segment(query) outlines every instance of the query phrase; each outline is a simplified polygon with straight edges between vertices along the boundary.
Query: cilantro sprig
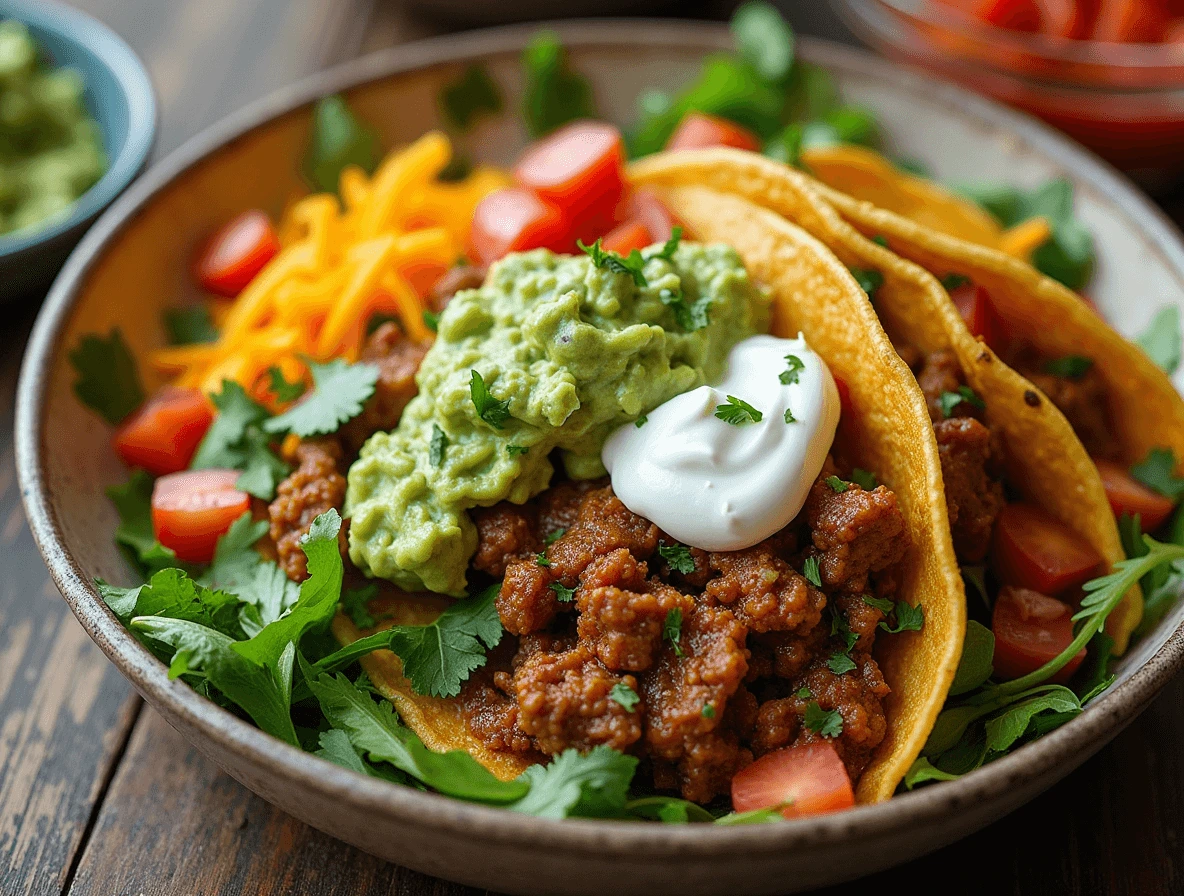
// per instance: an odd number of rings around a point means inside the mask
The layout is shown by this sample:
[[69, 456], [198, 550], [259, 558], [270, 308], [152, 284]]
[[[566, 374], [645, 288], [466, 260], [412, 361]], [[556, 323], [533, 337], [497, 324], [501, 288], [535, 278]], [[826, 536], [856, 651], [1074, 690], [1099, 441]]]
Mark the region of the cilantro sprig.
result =
[[69, 353], [69, 359], [77, 374], [73, 390], [82, 403], [98, 413], [111, 425], [120, 423], [143, 403], [145, 395], [135, 360], [117, 326], [105, 338], [94, 333], [83, 336], [76, 348]]
[[622, 256], [614, 251], [602, 249], [601, 244], [602, 240], [598, 238], [592, 245], [587, 245], [577, 239], [576, 243], [578, 248], [591, 258], [594, 267], [630, 276], [636, 286], [640, 288], [649, 285], [643, 270], [646, 260], [638, 249], [632, 249], [627, 256]]
[[1181, 323], [1179, 306], [1169, 305], [1160, 310], [1136, 340], [1153, 362], [1168, 374], [1173, 374], [1179, 366], [1181, 358]]
[[283, 413], [265, 421], [262, 428], [269, 434], [280, 435], [290, 432], [303, 438], [333, 433], [344, 424], [361, 413], [364, 404], [374, 393], [379, 374], [377, 366], [365, 363], [350, 364], [342, 359], [335, 359], [325, 364], [309, 361], [308, 364], [315, 388], [304, 399]]
[[747, 402], [732, 395], [726, 395], [726, 404], [717, 405], [714, 416], [732, 425], [741, 425], [760, 422], [764, 414]]
[[489, 391], [481, 374], [475, 368], [471, 371], [470, 386], [470, 397], [479, 418], [495, 429], [501, 430], [505, 421], [511, 416], [508, 399], [500, 400], [495, 398]]
[[267, 409], [250, 398], [237, 382], [224, 379], [221, 392], [211, 397], [218, 413], [198, 448], [190, 465], [193, 470], [217, 468], [238, 470], [242, 473], [237, 482], [237, 487], [263, 500], [269, 500], [274, 496], [277, 483], [291, 470], [270, 448], [271, 440], [264, 427], [270, 418]]
[[968, 386], [963, 385], [958, 387], [957, 391], [950, 391], [944, 392], [939, 396], [938, 404], [945, 418], [949, 419], [960, 404], [965, 403], [979, 410], [985, 409], [986, 405], [982, 398]]
[[779, 374], [779, 382], [784, 385], [791, 385], [799, 383], [799, 374], [805, 367], [804, 363], [799, 356], [792, 354], [788, 354], [784, 357], [787, 364], [787, 368]]

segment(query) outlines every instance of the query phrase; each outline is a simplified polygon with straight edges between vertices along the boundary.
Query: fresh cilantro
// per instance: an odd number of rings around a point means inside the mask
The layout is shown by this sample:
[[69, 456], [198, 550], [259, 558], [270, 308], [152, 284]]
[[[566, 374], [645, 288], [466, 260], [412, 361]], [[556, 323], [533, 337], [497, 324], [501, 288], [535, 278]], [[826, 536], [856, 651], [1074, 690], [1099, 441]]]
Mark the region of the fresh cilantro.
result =
[[803, 719], [804, 723], [809, 730], [825, 738], [834, 738], [839, 736], [843, 729], [843, 720], [841, 714], [836, 710], [824, 711], [815, 700], [807, 704]]
[[879, 485], [876, 474], [858, 467], [853, 469], [849, 477], [849, 481], [858, 485], [862, 488], [869, 491], [874, 489]]
[[707, 719], [711, 719], [715, 718], [716, 712], [714, 706], [710, 703], [705, 703], [701, 710], [701, 716]]
[[477, 596], [459, 600], [450, 606], [431, 624], [420, 626], [398, 626], [390, 629], [390, 648], [402, 661], [403, 671], [417, 693], [438, 697], [451, 697], [456, 695], [471, 673], [486, 663], [486, 650], [497, 646], [502, 637], [503, 630], [494, 602], [500, 586], [495, 584]]
[[865, 593], [862, 597], [864, 603], [878, 610], [887, 616], [892, 613], [895, 607], [894, 603], [890, 599], [877, 597]]
[[295, 401], [305, 394], [306, 386], [303, 381], [288, 382], [279, 366], [270, 366], [267, 370], [269, 389], [281, 403], [289, 403]]
[[531, 765], [516, 781], [529, 784], [529, 793], [507, 807], [514, 811], [546, 818], [586, 817], [601, 818], [619, 817], [624, 813], [629, 788], [639, 760], [601, 744], [584, 754], [570, 748], [552, 759], [548, 765]]
[[622, 682], [617, 682], [610, 691], [609, 697], [621, 706], [628, 712], [633, 712], [640, 701], [640, 697], [629, 685]]
[[559, 528], [545, 536], [544, 540], [544, 544], [548, 546], [554, 543], [563, 537], [566, 532], [566, 528]]
[[715, 821], [715, 816], [708, 810], [692, 802], [680, 798], [661, 795], [654, 795], [629, 800], [625, 807], [626, 814], [630, 817], [644, 820], [657, 821], [668, 824], [711, 823]]
[[318, 749], [314, 751], [314, 755], [347, 769], [363, 774], [369, 774], [366, 764], [350, 742], [348, 735], [343, 731], [335, 728], [318, 733]]
[[858, 635], [852, 631], [844, 614], [836, 604], [831, 604], [831, 621], [830, 632], [831, 636], [839, 638], [843, 643], [843, 652], [848, 653], [853, 649], [858, 640]]
[[539, 552], [536, 556], [536, 562], [539, 567], [551, 567], [551, 562], [546, 556], [544, 552]]
[[662, 248], [645, 256], [647, 260], [652, 259], [660, 258], [668, 261], [672, 260], [673, 256], [681, 242], [683, 231], [682, 226], [674, 225], [671, 230], [671, 235], [669, 239], [665, 241]]
[[808, 581], [816, 587], [821, 588], [822, 584], [820, 574], [819, 562], [817, 557], [811, 556], [805, 559], [803, 566], [803, 574]]
[[825, 482], [831, 489], [834, 493], [843, 493], [849, 488], [848, 484], [838, 477], [834, 475], [826, 476]]
[[446, 436], [439, 426], [433, 423], [432, 434], [429, 444], [429, 461], [432, 466], [439, 467], [443, 462], [448, 441]]
[[801, 152], [803, 147], [804, 129], [802, 122], [791, 122], [763, 144], [762, 154], [770, 158], [801, 170], [808, 171], [807, 167], [801, 159]]
[[795, 694], [798, 699], [807, 700], [812, 697], [812, 693], [808, 687], [803, 686]]
[[356, 627], [363, 629], [375, 627], [376, 621], [369, 611], [368, 604], [378, 594], [378, 586], [372, 583], [364, 587], [356, 589], [346, 589], [342, 592], [341, 603], [342, 610], [351, 620]]
[[648, 416], [644, 414], [637, 419], [634, 424], [636, 428], [640, 428], [645, 425], [646, 422], [648, 422]]
[[862, 290], [868, 295], [869, 299], [874, 300], [878, 289], [883, 285], [884, 277], [880, 270], [858, 267], [851, 267], [850, 270]]
[[509, 444], [507, 447], [507, 454], [510, 456], [519, 456], [527, 454], [529, 450], [529, 448], [525, 446], [521, 446], [514, 444]]
[[101, 581], [97, 583], [102, 597], [109, 607], [125, 624], [138, 617], [158, 617], [184, 620], [202, 625], [230, 638], [242, 638], [244, 634], [239, 623], [238, 611], [239, 601], [236, 596], [222, 590], [208, 588], [197, 583], [182, 570], [174, 568], [156, 571], [147, 583], [135, 588], [118, 588]]
[[670, 566], [674, 570], [684, 575], [691, 574], [695, 569], [695, 562], [689, 548], [684, 545], [676, 543], [671, 545], [660, 543], [658, 549], [658, 553]]
[[748, 2], [741, 5], [734, 13], [730, 25], [739, 53], [757, 72], [764, 81], [773, 83], [784, 82], [789, 76], [794, 60], [795, 41], [793, 31], [775, 7], [765, 2]]
[[169, 344], [176, 346], [211, 343], [216, 341], [219, 334], [212, 320], [209, 310], [205, 305], [198, 304], [177, 308], [167, 309], [164, 313], [164, 322]]
[[786, 801], [775, 806], [761, 809], [750, 810], [743, 812], [732, 812], [716, 818], [714, 824], [721, 826], [730, 826], [773, 823], [783, 821], [784, 817], [780, 812], [791, 805], [793, 801]]
[[492, 427], [499, 430], [503, 428], [502, 424], [510, 417], [509, 400], [496, 400], [488, 390], [480, 373], [471, 369], [470, 392], [471, 399], [479, 417]]
[[575, 588], [568, 588], [564, 586], [559, 582], [553, 582], [549, 587], [556, 595], [557, 600], [564, 603], [568, 603], [572, 602], [574, 598]]
[[797, 422], [796, 418], [793, 414], [791, 409], [787, 407], [784, 413], [783, 418], [786, 424]]
[[99, 414], [111, 425], [120, 423], [143, 403], [145, 395], [134, 359], [118, 328], [113, 328], [106, 338], [93, 334], [83, 336], [77, 347], [69, 353], [69, 359], [77, 375], [74, 385], [74, 392], [82, 403]]
[[872, 242], [884, 248], [888, 248], [889, 244], [888, 238], [882, 234], [876, 234], [871, 239]]
[[1043, 364], [1044, 372], [1061, 378], [1078, 379], [1084, 376], [1093, 366], [1094, 362], [1092, 358], [1081, 356], [1072, 355], [1056, 359], [1050, 359]]
[[669, 610], [664, 621], [662, 633], [663, 638], [671, 643], [675, 655], [680, 658], [685, 656], [680, 644], [683, 615], [681, 608], [675, 607]]
[[266, 432], [272, 434], [294, 433], [302, 438], [333, 433], [344, 423], [361, 413], [364, 404], [374, 393], [379, 374], [378, 366], [364, 363], [350, 364], [342, 359], [335, 359], [325, 364], [309, 361], [314, 387], [312, 392], [302, 401], [285, 412], [264, 422], [263, 427]]
[[945, 418], [950, 419], [956, 407], [964, 402], [980, 410], [985, 408], [985, 402], [968, 386], [960, 386], [956, 392], [944, 392], [939, 396], [938, 403]]
[[732, 425], [740, 425], [760, 422], [763, 416], [762, 412], [743, 400], [731, 395], [726, 395], [726, 403], [716, 407], [714, 416]]
[[233, 469], [244, 471], [237, 484], [241, 488], [264, 500], [270, 500], [274, 495], [276, 484], [289, 472], [289, 468], [270, 449], [267, 436], [261, 427], [268, 418], [267, 410], [249, 397], [239, 383], [224, 379], [220, 394], [211, 396], [219, 412], [204, 437], [190, 465], [192, 469]]
[[923, 609], [920, 604], [913, 606], [904, 600], [896, 601], [894, 611], [896, 623], [890, 626], [886, 620], [879, 622], [879, 628], [891, 634], [899, 633], [905, 631], [918, 631], [922, 629], [924, 620]]
[[799, 380], [799, 376], [805, 365], [798, 355], [788, 354], [784, 357], [787, 363], [787, 369], [779, 374], [779, 380], [781, 384], [786, 385], [798, 384]]
[[591, 88], [587, 80], [572, 71], [568, 66], [567, 55], [555, 33], [541, 30], [534, 35], [522, 54], [525, 84], [522, 109], [524, 120], [531, 138], [540, 137], [573, 120], [597, 117]]
[[845, 653], [835, 653], [828, 659], [827, 664], [831, 671], [836, 675], [840, 675], [853, 670], [857, 668], [857, 664], [853, 661], [849, 655]]
[[498, 115], [503, 107], [501, 91], [484, 66], [471, 62], [459, 78], [448, 83], [441, 89], [439, 99], [441, 109], [446, 119], [459, 130], [466, 131], [481, 115]]
[[277, 563], [265, 559], [254, 547], [255, 543], [268, 532], [267, 521], [255, 521], [248, 510], [234, 522], [226, 533], [218, 539], [212, 563], [199, 580], [202, 585], [226, 590], [237, 595], [242, 604], [239, 611], [239, 621], [246, 636], [253, 637], [266, 625], [278, 619], [296, 602], [300, 593], [299, 585], [291, 581]]
[[1174, 373], [1180, 364], [1181, 356], [1181, 324], [1179, 306], [1170, 305], [1163, 308], [1157, 313], [1148, 326], [1136, 339], [1138, 343], [1152, 361], [1169, 375]]
[[438, 332], [439, 314], [435, 312], [425, 309], [422, 313], [422, 319], [425, 327], [434, 333]]
[[1175, 475], [1177, 461], [1171, 448], [1155, 448], [1150, 451], [1145, 459], [1130, 468], [1131, 475], [1145, 486], [1174, 501], [1178, 501], [1184, 494], [1184, 479]]
[[132, 471], [127, 483], [108, 487], [107, 495], [115, 506], [121, 520], [114, 533], [115, 542], [125, 549], [130, 560], [143, 572], [150, 573], [155, 570], [178, 565], [173, 551], [162, 546], [157, 542], [152, 522], [151, 503], [153, 480], [145, 471], [137, 469]]
[[943, 276], [940, 281], [944, 289], [949, 293], [971, 283], [971, 279], [962, 274], [951, 272]]
[[658, 297], [661, 302], [672, 310], [678, 326], [685, 331], [692, 332], [705, 328], [709, 322], [709, 311], [711, 304], [710, 296], [701, 296], [696, 302], [688, 303], [685, 297], [680, 291], [665, 288], [659, 291]]
[[601, 239], [598, 239], [590, 246], [577, 239], [577, 247], [590, 257], [595, 267], [630, 276], [637, 287], [644, 287], [648, 285], [643, 269], [645, 260], [638, 249], [632, 249], [628, 256], [623, 257], [615, 252], [601, 249]]
[[301, 168], [304, 177], [316, 191], [335, 193], [338, 188], [341, 172], [350, 165], [358, 166], [368, 174], [373, 173], [379, 160], [379, 146], [377, 134], [358, 120], [341, 96], [333, 95], [321, 99], [314, 106], [312, 118], [312, 130]]

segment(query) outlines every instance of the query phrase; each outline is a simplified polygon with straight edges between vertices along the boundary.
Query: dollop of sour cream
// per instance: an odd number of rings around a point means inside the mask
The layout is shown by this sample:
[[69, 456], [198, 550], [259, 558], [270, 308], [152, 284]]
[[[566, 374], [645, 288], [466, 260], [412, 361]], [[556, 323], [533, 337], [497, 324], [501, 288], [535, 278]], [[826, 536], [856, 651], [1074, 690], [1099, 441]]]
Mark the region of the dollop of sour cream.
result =
[[[650, 411], [642, 425], [627, 424], [610, 435], [601, 453], [616, 495], [630, 510], [649, 519], [679, 542], [706, 550], [730, 551], [752, 546], [783, 528], [799, 513], [829, 453], [840, 416], [840, 397], [828, 367], [799, 334], [797, 340], [761, 335], [742, 340], [730, 351], [723, 380], [679, 395]], [[716, 416], [718, 408], [729, 405], [728, 395], [741, 400], [761, 414], [758, 422], [744, 409], [729, 414], [742, 422], [731, 423]]]

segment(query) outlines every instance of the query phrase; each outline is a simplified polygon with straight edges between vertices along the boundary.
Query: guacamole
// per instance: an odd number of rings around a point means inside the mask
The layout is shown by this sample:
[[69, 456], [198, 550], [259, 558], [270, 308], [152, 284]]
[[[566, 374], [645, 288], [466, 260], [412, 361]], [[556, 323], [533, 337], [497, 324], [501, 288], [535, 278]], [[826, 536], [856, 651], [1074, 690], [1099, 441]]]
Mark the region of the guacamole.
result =
[[641, 277], [595, 265], [588, 255], [564, 256], [541, 250], [508, 256], [493, 267], [482, 288], [457, 293], [439, 319], [437, 339], [416, 376], [419, 389], [394, 432], [374, 434], [349, 472], [345, 513], [351, 518], [350, 555], [358, 568], [408, 589], [463, 594], [467, 563], [476, 546], [477, 532], [465, 511], [507, 500], [520, 504], [549, 486], [554, 450], [571, 478], [587, 479], [606, 474], [599, 455], [607, 435], [674, 396], [723, 376], [728, 350], [741, 339], [767, 330], [770, 300], [750, 280], [738, 255], [729, 247], [681, 244], [667, 260], [651, 248]]
[[83, 84], [77, 72], [66, 68], [50, 69], [39, 60], [38, 49], [24, 24], [10, 20], [0, 21], [0, 234], [35, 226], [65, 211], [105, 173], [107, 161], [96, 124], [86, 112], [82, 102]]

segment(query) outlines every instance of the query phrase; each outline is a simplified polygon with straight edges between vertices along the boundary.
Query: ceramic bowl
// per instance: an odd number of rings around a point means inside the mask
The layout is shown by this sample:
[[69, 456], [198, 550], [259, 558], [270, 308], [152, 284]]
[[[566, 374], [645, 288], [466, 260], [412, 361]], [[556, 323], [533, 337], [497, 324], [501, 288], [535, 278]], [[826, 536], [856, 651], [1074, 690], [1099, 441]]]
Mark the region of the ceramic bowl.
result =
[[108, 171], [71, 208], [66, 215], [40, 226], [0, 236], [0, 302], [39, 295], [48, 287], [72, 249], [95, 219], [143, 169], [156, 134], [156, 104], [151, 82], [140, 60], [121, 38], [95, 19], [67, 6], [44, 0], [0, 0], [0, 19], [14, 19], [25, 24], [54, 67], [71, 67], [80, 73], [85, 83], [84, 103], [97, 123], [109, 161]]
[[[110, 430], [75, 400], [67, 353], [81, 335], [119, 325], [137, 353], [163, 343], [160, 309], [191, 292], [187, 261], [200, 237], [244, 207], [259, 206], [276, 213], [303, 189], [296, 168], [309, 134], [309, 101], [342, 90], [356, 112], [379, 128], [388, 147], [407, 142], [438, 122], [436, 91], [472, 60], [482, 60], [513, 97], [520, 87], [516, 57], [533, 28], [511, 28], [402, 46], [315, 77], [245, 110], [188, 143], [137, 182], [89, 233], [61, 274], [35, 328], [25, 361], [17, 407], [17, 462], [30, 525], [58, 586], [91, 636], [152, 705], [180, 732], [247, 787], [306, 822], [384, 858], [451, 880], [519, 894], [753, 894], [804, 889], [865, 874], [940, 847], [997, 819], [1074, 769], [1129, 722], [1184, 663], [1183, 607], [1177, 608], [1125, 658], [1119, 684], [1076, 719], [1029, 746], [962, 779], [831, 816], [748, 827], [670, 826], [574, 820], [550, 821], [468, 804], [355, 774], [276, 741], [166, 676], [166, 669], [123, 629], [94, 592], [93, 577], [125, 581], [129, 574], [110, 537], [117, 519], [103, 489], [127, 476], [108, 446]], [[1101, 254], [1094, 298], [1128, 333], [1137, 330], [1167, 300], [1184, 304], [1184, 250], [1173, 227], [1117, 174], [1043, 126], [929, 78], [911, 75], [857, 51], [802, 39], [801, 53], [834, 72], [846, 96], [880, 111], [893, 152], [925, 160], [944, 179], [987, 177], [1028, 184], [1062, 173], [1077, 186], [1081, 213], [1096, 235]], [[632, 121], [634, 98], [645, 86], [682, 84], [694, 74], [703, 54], [728, 46], [728, 33], [720, 26], [633, 21], [556, 25], [576, 67], [592, 79], [603, 114], [622, 123]], [[513, 115], [471, 134], [469, 149], [493, 161], [509, 161], [526, 138]]]

